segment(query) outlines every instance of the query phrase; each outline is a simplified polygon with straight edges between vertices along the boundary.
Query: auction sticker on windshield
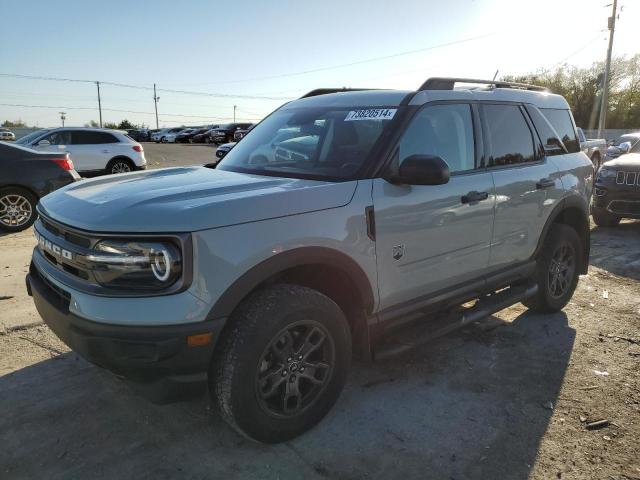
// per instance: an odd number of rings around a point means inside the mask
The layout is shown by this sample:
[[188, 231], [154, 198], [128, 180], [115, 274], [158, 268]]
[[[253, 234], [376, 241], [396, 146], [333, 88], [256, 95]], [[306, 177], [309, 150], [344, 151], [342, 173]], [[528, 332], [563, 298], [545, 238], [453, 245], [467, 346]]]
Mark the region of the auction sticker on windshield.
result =
[[394, 116], [398, 109], [366, 109], [360, 110], [350, 111], [345, 118], [344, 121], [376, 120], [391, 120]]

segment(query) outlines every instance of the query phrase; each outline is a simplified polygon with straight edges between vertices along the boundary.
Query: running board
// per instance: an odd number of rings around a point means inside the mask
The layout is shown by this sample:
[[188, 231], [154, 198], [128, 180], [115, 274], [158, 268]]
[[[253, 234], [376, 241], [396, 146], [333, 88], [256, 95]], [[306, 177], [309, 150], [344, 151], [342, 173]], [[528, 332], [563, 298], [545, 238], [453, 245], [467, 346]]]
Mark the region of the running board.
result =
[[472, 307], [455, 310], [450, 314], [429, 322], [419, 322], [394, 334], [374, 351], [374, 360], [380, 360], [404, 353], [435, 339], [469, 324], [491, 315], [510, 306], [533, 296], [538, 292], [538, 284], [530, 284], [510, 287], [495, 293], [481, 297]]

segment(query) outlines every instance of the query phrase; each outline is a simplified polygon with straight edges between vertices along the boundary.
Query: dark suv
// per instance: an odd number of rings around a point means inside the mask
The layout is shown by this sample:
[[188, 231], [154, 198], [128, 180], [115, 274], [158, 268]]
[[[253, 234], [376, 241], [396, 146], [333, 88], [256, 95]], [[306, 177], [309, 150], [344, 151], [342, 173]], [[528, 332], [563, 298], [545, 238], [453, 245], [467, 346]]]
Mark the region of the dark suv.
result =
[[231, 124], [226, 124], [219, 127], [210, 131], [209, 135], [212, 142], [217, 144], [231, 142], [234, 140], [234, 133], [238, 130], [246, 130], [253, 124], [249, 123], [229, 123]]

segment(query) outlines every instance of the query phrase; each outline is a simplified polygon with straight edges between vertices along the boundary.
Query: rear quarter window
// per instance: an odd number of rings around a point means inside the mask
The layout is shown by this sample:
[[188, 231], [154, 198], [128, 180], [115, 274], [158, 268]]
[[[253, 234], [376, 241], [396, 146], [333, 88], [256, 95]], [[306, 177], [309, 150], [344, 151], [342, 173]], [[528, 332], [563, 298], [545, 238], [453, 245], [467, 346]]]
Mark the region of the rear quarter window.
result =
[[558, 134], [567, 149], [569, 153], [575, 153], [580, 151], [580, 147], [574, 124], [569, 110], [565, 109], [550, 109], [540, 109]]

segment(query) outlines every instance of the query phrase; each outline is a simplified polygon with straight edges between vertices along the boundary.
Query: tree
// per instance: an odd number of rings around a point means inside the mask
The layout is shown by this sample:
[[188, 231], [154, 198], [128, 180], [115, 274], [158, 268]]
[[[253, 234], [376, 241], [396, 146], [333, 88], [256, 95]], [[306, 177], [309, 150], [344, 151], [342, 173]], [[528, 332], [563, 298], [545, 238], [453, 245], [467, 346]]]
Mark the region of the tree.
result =
[[132, 129], [136, 128], [136, 125], [133, 124], [126, 119], [123, 119], [118, 126], [119, 129], [123, 130]]
[[95, 120], [91, 120], [88, 124], [85, 124], [85, 127], [99, 128], [101, 126]]
[[107, 122], [105, 123], [104, 124], [104, 128], [111, 129], [119, 129], [118, 124], [111, 122]]
[[[534, 73], [518, 76], [505, 76], [502, 80], [530, 83], [547, 87], [553, 92], [565, 96], [571, 108], [577, 125], [585, 128], [592, 129], [597, 127], [602, 92], [601, 73], [604, 69], [604, 62], [596, 62], [589, 67], [581, 68], [562, 65], [550, 70], [542, 70]], [[640, 127], [640, 53], [629, 58], [625, 57], [617, 57], [613, 59], [611, 67], [609, 100], [606, 127], [611, 128], [631, 129]]]
[[12, 121], [6, 120], [4, 121], [1, 126], [4, 127], [9, 128], [13, 127], [14, 128], [26, 128], [27, 124], [21, 120], [20, 119], [16, 121]]

